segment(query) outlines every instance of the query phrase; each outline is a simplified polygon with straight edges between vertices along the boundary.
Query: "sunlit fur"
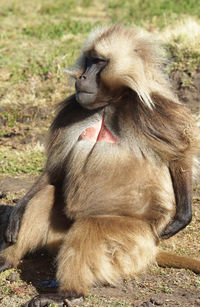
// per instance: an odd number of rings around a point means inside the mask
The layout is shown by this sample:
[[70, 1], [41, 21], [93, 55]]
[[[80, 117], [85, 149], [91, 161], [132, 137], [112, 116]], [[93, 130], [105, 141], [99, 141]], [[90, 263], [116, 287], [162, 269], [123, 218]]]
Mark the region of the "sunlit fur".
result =
[[150, 108], [152, 108], [154, 104], [151, 97], [151, 92], [161, 92], [163, 96], [170, 98], [178, 102], [170, 89], [168, 80], [166, 80], [166, 76], [161, 69], [165, 60], [163, 56], [164, 52], [159, 43], [152, 35], [138, 28], [132, 29], [120, 26], [114, 26], [116, 27], [98, 28], [93, 32], [90, 35], [83, 48], [83, 54], [79, 59], [71, 74], [76, 77], [84, 70], [85, 54], [88, 50], [93, 50], [110, 61], [101, 75], [101, 80], [110, 88], [117, 88], [121, 86], [127, 87], [135, 91], [138, 95], [143, 103]]
[[[188, 182], [187, 189], [191, 192], [191, 169], [199, 146], [198, 131], [189, 111], [176, 100], [162, 71], [162, 56], [157, 43], [151, 35], [137, 29], [131, 30], [121, 26], [115, 26], [94, 31], [84, 45], [82, 54], [71, 74], [77, 78], [85, 70], [85, 56], [88, 51], [94, 51], [108, 60], [108, 65], [101, 73], [100, 80], [107, 88], [117, 92], [124, 88], [123, 96], [113, 103], [112, 96], [104, 109], [86, 110], [77, 103], [75, 95], [71, 96], [62, 102], [59, 112], [51, 125], [47, 150], [47, 163], [41, 181], [48, 182], [37, 189], [35, 195], [29, 201], [23, 217], [17, 243], [1, 252], [0, 261], [16, 266], [25, 253], [42, 246], [47, 246], [58, 250], [57, 265], [57, 276], [62, 293], [74, 293], [85, 296], [91, 286], [98, 283], [116, 284], [120, 279], [133, 277], [142, 272], [152, 263], [156, 261], [157, 248], [162, 232], [174, 217], [176, 208], [174, 191], [170, 171], [175, 174], [177, 182]], [[108, 128], [118, 140], [117, 144], [97, 142], [78, 141], [80, 134], [103, 117]], [[200, 262], [171, 257], [166, 253], [158, 253], [158, 264], [189, 268], [200, 272]], [[185, 190], [179, 186], [178, 194], [185, 197]]]

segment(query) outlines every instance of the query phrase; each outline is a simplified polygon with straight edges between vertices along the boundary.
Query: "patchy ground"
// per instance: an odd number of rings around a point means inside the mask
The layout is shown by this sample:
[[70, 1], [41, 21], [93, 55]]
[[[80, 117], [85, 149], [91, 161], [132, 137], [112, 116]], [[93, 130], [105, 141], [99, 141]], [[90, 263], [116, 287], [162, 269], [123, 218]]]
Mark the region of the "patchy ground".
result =
[[[154, 266], [145, 274], [134, 280], [124, 280], [116, 287], [103, 286], [93, 288], [90, 295], [82, 306], [139, 306], [143, 307], [158, 306], [178, 306], [187, 307], [200, 306], [200, 277], [196, 274], [190, 271], [167, 268], [161, 268]], [[54, 257], [48, 255], [46, 251], [41, 251], [33, 255], [28, 256], [22, 261], [18, 270], [11, 269], [1, 274], [0, 281], [0, 301], [2, 307], [17, 307], [36, 294], [49, 291], [56, 290], [55, 275], [55, 266]], [[31, 107], [29, 103], [25, 108], [20, 109], [19, 105], [16, 106], [17, 125], [14, 129], [10, 123], [10, 133], [7, 125], [13, 119], [0, 114], [0, 126], [3, 131], [6, 126], [5, 133], [1, 135], [0, 144], [6, 146], [19, 150], [26, 146], [45, 143], [46, 128], [52, 117], [52, 113], [48, 110], [53, 109], [53, 105], [44, 106], [46, 105]], [[181, 254], [190, 255], [198, 258], [200, 254], [200, 181], [194, 190], [193, 213], [193, 221], [185, 230], [169, 240], [162, 243], [163, 247]], [[172, 82], [177, 93], [181, 99], [192, 111], [200, 123], [200, 70], [191, 76], [185, 72], [183, 81], [183, 76], [180, 72], [172, 73]], [[0, 207], [1, 218], [3, 212], [11, 210], [9, 206], [15, 205], [17, 201], [33, 183], [36, 177], [33, 172], [33, 175], [19, 176], [4, 176], [0, 177]], [[9, 115], [8, 109], [12, 106], [8, 106], [0, 110]], [[33, 121], [33, 123], [27, 130], [27, 122]], [[185, 86], [187, 79], [191, 79], [189, 85]], [[46, 87], [52, 82], [48, 78]]]
[[[161, 268], [154, 266], [145, 274], [134, 280], [124, 280], [116, 287], [103, 286], [93, 288], [89, 297], [86, 301], [83, 306], [139, 306], [143, 307], [158, 306], [200, 306], [200, 279], [198, 275], [190, 271], [167, 268]], [[12, 269], [3, 273], [0, 280], [0, 294], [1, 306], [6, 307], [19, 306], [24, 302], [37, 293], [42, 293], [56, 290], [55, 275], [55, 259], [44, 251], [39, 251], [38, 253], [28, 256], [22, 261], [18, 270]], [[200, 253], [199, 245], [200, 235], [200, 188], [195, 190], [194, 203], [194, 216], [192, 224], [174, 238], [169, 240], [163, 246], [179, 253], [198, 257]], [[14, 205], [18, 200], [30, 186], [35, 178], [26, 177], [18, 177], [14, 178], [6, 177], [0, 180], [1, 203], [5, 205]], [[0, 206], [0, 212], [6, 207]], [[8, 210], [11, 208], [7, 206]]]

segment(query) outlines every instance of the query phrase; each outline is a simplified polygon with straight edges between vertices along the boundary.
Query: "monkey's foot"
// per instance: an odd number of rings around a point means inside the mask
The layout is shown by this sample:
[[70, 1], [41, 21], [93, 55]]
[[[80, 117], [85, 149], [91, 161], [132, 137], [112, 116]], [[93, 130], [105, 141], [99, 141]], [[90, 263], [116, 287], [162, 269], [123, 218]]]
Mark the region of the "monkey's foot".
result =
[[0, 256], [0, 272], [2, 272], [13, 267], [13, 265], [6, 260], [3, 256]]
[[75, 306], [79, 306], [81, 305], [83, 301], [83, 297], [78, 297], [75, 295], [70, 294], [70, 295], [66, 293], [67, 294], [60, 294], [50, 293], [48, 294], [38, 295], [31, 300], [27, 302], [24, 306], [25, 307], [45, 307], [49, 305], [51, 303], [55, 303], [59, 306], [62, 307], [66, 306], [70, 307]]

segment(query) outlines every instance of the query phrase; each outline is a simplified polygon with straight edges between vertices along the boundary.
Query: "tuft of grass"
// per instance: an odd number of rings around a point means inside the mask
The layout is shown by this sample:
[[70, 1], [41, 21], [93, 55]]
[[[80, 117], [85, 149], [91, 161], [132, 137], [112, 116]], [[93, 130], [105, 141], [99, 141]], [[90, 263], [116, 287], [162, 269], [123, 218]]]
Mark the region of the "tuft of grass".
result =
[[24, 174], [37, 175], [41, 173], [44, 167], [45, 159], [44, 153], [41, 151], [29, 151], [31, 152], [25, 151], [26, 152], [13, 150], [12, 151], [4, 152], [0, 152], [0, 173], [3, 175], [11, 175]]
[[[178, 70], [178, 69], [183, 71], [186, 70], [190, 73], [194, 72], [195, 70], [200, 68], [200, 23], [196, 20], [191, 18], [187, 18], [176, 23], [175, 25], [167, 27], [164, 31], [161, 32], [161, 35], [164, 42], [169, 55], [172, 59], [171, 67], [174, 69]], [[186, 81], [187, 84], [187, 80]]]
[[[19, 110], [17, 108], [13, 108], [11, 112], [9, 111], [2, 112], [2, 116], [1, 114], [0, 119], [2, 119], [5, 123], [6, 121], [7, 126], [12, 128], [13, 127], [15, 126], [15, 122], [18, 120], [19, 116]], [[1, 129], [0, 131], [0, 137], [1, 135]]]

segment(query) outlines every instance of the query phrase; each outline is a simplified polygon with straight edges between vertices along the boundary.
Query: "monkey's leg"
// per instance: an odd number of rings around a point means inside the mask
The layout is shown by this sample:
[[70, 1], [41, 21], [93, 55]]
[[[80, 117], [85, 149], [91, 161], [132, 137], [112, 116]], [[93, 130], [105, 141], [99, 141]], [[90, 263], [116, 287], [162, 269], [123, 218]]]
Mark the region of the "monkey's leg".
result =
[[36, 194], [31, 200], [26, 211], [24, 213], [21, 225], [17, 242], [13, 245], [8, 247], [0, 253], [0, 271], [6, 270], [11, 267], [16, 267], [19, 261], [28, 251], [32, 251], [46, 244], [49, 226], [51, 209], [53, 205], [54, 201], [54, 186], [48, 185]]
[[64, 298], [70, 300], [75, 297], [81, 297], [87, 295], [89, 287], [97, 283], [116, 284], [122, 278], [133, 276], [142, 271], [155, 259], [157, 250], [154, 237], [150, 226], [144, 221], [129, 217], [111, 216], [93, 216], [81, 218], [75, 222], [66, 235], [64, 239], [58, 255], [57, 263], [58, 263], [57, 277], [60, 286], [58, 294], [41, 295], [33, 299], [27, 303], [26, 307], [46, 306], [47, 303], [54, 302], [60, 304], [59, 306], [64, 306]]
[[5, 241], [9, 243], [15, 243], [17, 240], [18, 235], [21, 222], [22, 218], [27, 207], [30, 203], [30, 200], [41, 190], [47, 185], [48, 185], [48, 180], [47, 175], [48, 174], [44, 173], [33, 186], [22, 199], [20, 199], [16, 206], [13, 209], [8, 219], [8, 225], [5, 232], [4, 237], [5, 237]]

